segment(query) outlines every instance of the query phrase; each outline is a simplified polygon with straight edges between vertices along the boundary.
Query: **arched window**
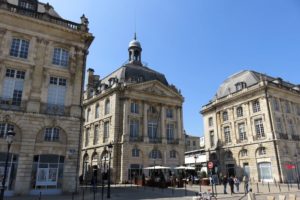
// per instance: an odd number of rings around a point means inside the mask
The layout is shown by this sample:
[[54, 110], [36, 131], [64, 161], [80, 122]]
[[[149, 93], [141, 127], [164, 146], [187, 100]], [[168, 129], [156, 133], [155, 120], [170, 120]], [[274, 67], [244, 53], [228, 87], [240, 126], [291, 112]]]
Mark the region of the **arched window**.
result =
[[105, 102], [105, 115], [106, 115], [110, 113], [110, 101], [108, 98]]
[[223, 116], [223, 120], [224, 122], [228, 120], [228, 112], [226, 111], [224, 111], [222, 115]]
[[59, 141], [59, 139], [60, 129], [56, 127], [53, 127], [49, 128], [45, 128], [44, 133], [44, 140], [47, 141], [54, 142]]
[[266, 155], [266, 148], [264, 147], [259, 147], [257, 150], [257, 155], [260, 156]]
[[99, 108], [100, 110], [99, 104], [96, 104], [95, 109], [95, 119], [99, 118]]
[[90, 119], [90, 115], [91, 109], [89, 107], [86, 113], [86, 121], [88, 122]]
[[162, 157], [162, 155], [160, 151], [158, 150], [152, 150], [150, 153], [149, 158], [156, 159], [161, 159]]
[[6, 138], [6, 135], [9, 130], [14, 130], [14, 126], [11, 124], [6, 123], [2, 122], [0, 122], [0, 138]]
[[225, 159], [229, 160], [232, 159], [233, 159], [233, 155], [231, 151], [227, 151], [225, 154]]
[[242, 117], [243, 115], [243, 108], [241, 106], [237, 108], [236, 113], [237, 117]]
[[175, 150], [171, 150], [170, 153], [170, 158], [176, 158], [176, 156], [177, 152]]
[[248, 151], [245, 149], [244, 149], [240, 151], [240, 157], [247, 157], [248, 155]]
[[135, 148], [132, 149], [132, 157], [139, 157], [139, 154], [140, 150], [139, 149], [135, 147]]

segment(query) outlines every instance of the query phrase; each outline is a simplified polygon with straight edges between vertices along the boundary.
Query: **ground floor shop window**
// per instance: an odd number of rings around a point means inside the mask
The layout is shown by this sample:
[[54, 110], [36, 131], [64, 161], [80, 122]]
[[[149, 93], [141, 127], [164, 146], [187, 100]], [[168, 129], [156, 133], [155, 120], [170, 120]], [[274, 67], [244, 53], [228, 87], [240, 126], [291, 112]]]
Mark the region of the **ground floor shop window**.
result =
[[63, 156], [55, 155], [38, 155], [34, 156], [34, 161], [32, 173], [32, 189], [58, 189], [62, 188], [63, 172], [64, 162], [64, 158]]
[[258, 164], [259, 177], [260, 181], [272, 181], [273, 179], [272, 174], [272, 170], [271, 163], [269, 162], [263, 162]]
[[[15, 181], [16, 177], [18, 160], [18, 156], [15, 154], [9, 154], [8, 164], [6, 181], [5, 185], [8, 189], [9, 190], [13, 190], [14, 188]], [[0, 151], [0, 182], [2, 185], [2, 181], [4, 176], [6, 157], [6, 153], [1, 153]]]

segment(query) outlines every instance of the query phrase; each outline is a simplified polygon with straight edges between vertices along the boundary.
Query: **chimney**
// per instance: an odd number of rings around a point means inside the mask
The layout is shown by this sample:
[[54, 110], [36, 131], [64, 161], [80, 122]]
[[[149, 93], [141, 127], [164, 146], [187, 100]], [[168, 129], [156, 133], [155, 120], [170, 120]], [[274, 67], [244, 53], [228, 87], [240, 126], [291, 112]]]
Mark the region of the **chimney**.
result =
[[88, 79], [87, 88], [93, 88], [94, 86], [94, 70], [91, 68], [90, 68], [87, 70], [88, 74]]

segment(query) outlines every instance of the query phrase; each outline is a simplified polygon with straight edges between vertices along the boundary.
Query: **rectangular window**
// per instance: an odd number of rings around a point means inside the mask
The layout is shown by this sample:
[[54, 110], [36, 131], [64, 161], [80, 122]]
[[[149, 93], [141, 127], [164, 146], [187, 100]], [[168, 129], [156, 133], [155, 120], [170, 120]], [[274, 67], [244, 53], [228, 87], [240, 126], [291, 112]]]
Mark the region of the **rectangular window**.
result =
[[253, 113], [259, 112], [260, 110], [260, 104], [258, 100], [257, 100], [252, 103]]
[[67, 50], [60, 48], [54, 48], [52, 63], [52, 64], [61, 66], [66, 67], [68, 66], [69, 58], [69, 52]]
[[196, 146], [196, 141], [193, 141], [193, 146]]
[[255, 126], [256, 136], [258, 139], [261, 138], [265, 137], [264, 128], [263, 124], [262, 119], [258, 119], [254, 121]]
[[225, 142], [226, 144], [231, 143], [231, 141], [230, 128], [228, 127], [224, 127], [224, 136]]
[[135, 113], [138, 114], [139, 112], [139, 104], [138, 104], [134, 102], [132, 102], [131, 105], [131, 113]]
[[102, 141], [107, 142], [108, 142], [109, 134], [109, 121], [105, 122], [104, 123], [104, 140]]
[[99, 109], [99, 104], [97, 104], [95, 108], [95, 119], [99, 118], [99, 111], [100, 107]]
[[295, 133], [293, 121], [290, 119], [288, 121], [289, 133], [290, 135], [294, 135]]
[[132, 150], [132, 157], [139, 157], [139, 149], [135, 148], [133, 149]]
[[247, 140], [245, 127], [245, 123], [241, 123], [239, 124], [238, 125], [239, 139], [241, 141]]
[[211, 127], [213, 126], [213, 118], [211, 116], [208, 120], [208, 124], [210, 128]]
[[280, 111], [280, 107], [277, 99], [275, 98], [273, 98], [273, 102], [274, 110], [276, 111]]
[[5, 138], [8, 131], [10, 130], [14, 130], [14, 126], [10, 124], [4, 123], [0, 123], [0, 138]]
[[166, 117], [169, 118], [173, 118], [173, 110], [169, 108], [167, 109], [166, 110]]
[[285, 101], [285, 103], [286, 113], [290, 113], [291, 112], [290, 105], [288, 101]]
[[51, 105], [59, 105], [64, 106], [65, 102], [66, 88], [66, 79], [62, 78], [54, 77], [50, 77], [50, 79], [48, 89], [48, 104]]
[[86, 148], [89, 144], [90, 132], [90, 130], [88, 127], [86, 130], [85, 144]]
[[44, 134], [44, 139], [45, 141], [49, 141], [53, 142], [55, 141], [59, 141], [59, 129], [57, 128], [46, 128]]
[[174, 124], [167, 124], [167, 131], [166, 129], [167, 133], [167, 140], [170, 142], [174, 140]]
[[86, 122], [89, 122], [90, 118], [90, 114], [91, 110], [89, 108], [86, 113]]
[[137, 138], [139, 134], [139, 121], [137, 120], [132, 119], [131, 121], [130, 119], [130, 137], [133, 138]]
[[215, 146], [214, 135], [214, 131], [210, 131], [210, 146], [213, 147]]
[[97, 125], [95, 125], [94, 130], [94, 145], [98, 144], [99, 140], [99, 126]]
[[22, 58], [27, 59], [28, 56], [29, 42], [28, 40], [19, 39], [17, 38], [13, 38], [10, 51], [10, 56], [18, 57]]
[[148, 136], [150, 139], [154, 139], [157, 138], [157, 123], [155, 122], [148, 122]]
[[282, 133], [283, 133], [282, 122], [281, 123], [281, 118], [277, 117], [276, 118], [276, 124], [277, 132]]
[[31, 10], [36, 10], [36, 5], [30, 2], [26, 1], [20, 1], [19, 3], [20, 7]]
[[25, 73], [24, 71], [20, 71], [12, 69], [7, 69], [6, 71], [6, 75], [4, 79], [2, 94], [3, 101], [5, 104], [9, 104], [19, 106], [21, 105], [21, 101], [22, 97], [24, 83]]
[[298, 103], [297, 108], [297, 113], [300, 117], [300, 105]]

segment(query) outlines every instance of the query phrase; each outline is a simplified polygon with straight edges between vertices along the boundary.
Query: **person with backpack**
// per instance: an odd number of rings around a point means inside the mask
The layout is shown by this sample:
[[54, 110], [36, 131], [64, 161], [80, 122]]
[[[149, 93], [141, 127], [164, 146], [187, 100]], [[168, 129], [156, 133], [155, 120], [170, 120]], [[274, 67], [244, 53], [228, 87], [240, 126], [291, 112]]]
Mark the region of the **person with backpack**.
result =
[[230, 176], [228, 180], [229, 186], [230, 186], [231, 194], [234, 194], [234, 181], [233, 176]]

